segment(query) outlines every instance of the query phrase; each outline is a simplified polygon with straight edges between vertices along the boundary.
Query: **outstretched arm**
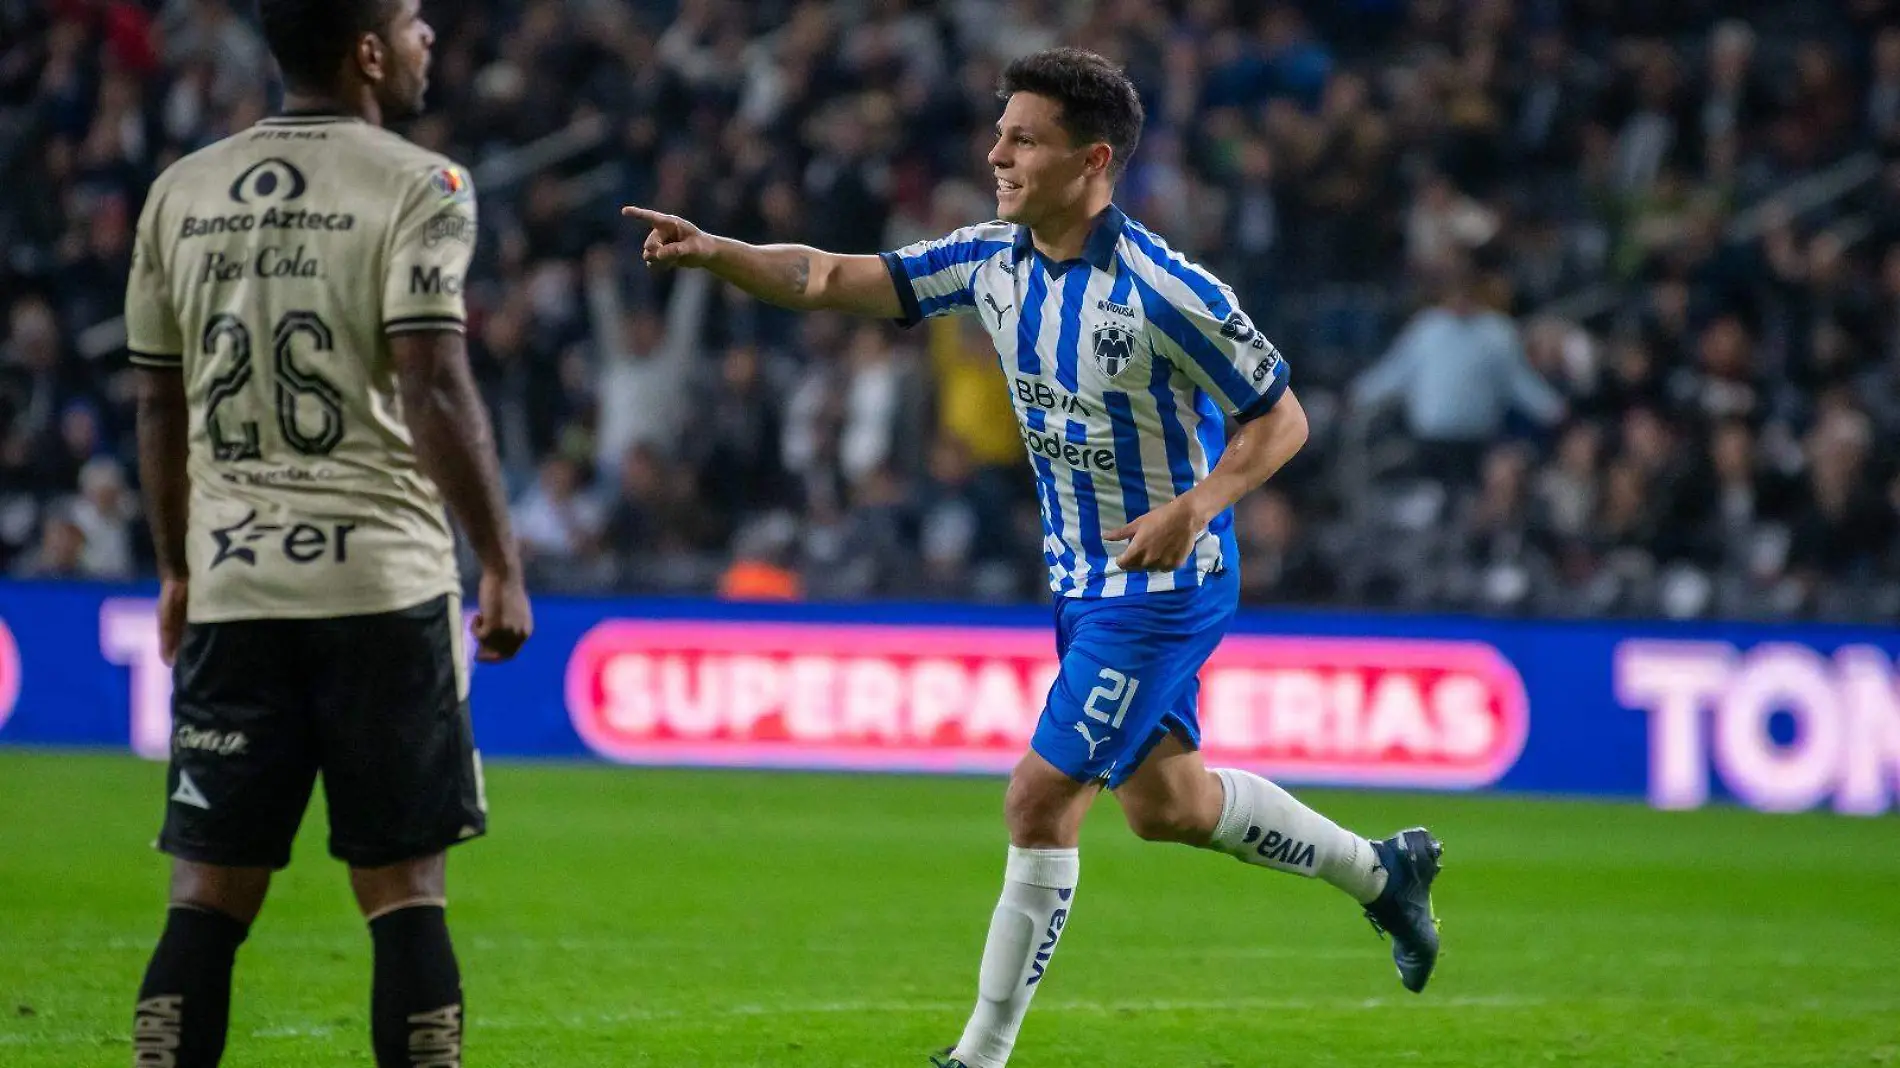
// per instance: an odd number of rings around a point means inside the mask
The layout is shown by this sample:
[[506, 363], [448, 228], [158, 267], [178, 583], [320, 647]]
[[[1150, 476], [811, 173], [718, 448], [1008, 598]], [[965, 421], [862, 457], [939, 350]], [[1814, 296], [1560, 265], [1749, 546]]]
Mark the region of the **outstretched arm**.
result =
[[686, 219], [630, 205], [621, 214], [652, 227], [641, 252], [648, 266], [702, 268], [762, 300], [796, 310], [832, 310], [872, 317], [895, 319], [903, 314], [900, 297], [886, 267], [876, 255], [838, 255], [802, 245], [785, 244], [758, 246], [705, 233]]

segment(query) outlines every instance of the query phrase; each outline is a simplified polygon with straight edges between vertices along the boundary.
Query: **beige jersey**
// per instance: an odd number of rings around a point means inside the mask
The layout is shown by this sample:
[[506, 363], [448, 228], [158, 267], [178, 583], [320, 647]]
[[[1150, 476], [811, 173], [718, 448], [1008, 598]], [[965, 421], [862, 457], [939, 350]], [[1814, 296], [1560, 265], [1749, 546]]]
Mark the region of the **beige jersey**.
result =
[[349, 118], [285, 117], [267, 121], [177, 162], [157, 180], [140, 221], [127, 300], [128, 346], [137, 365], [181, 369], [190, 410], [188, 559], [191, 577], [190, 619], [315, 618], [386, 612], [458, 590], [452, 535], [437, 486], [420, 470], [402, 408], [387, 338], [394, 333], [464, 329], [462, 289], [476, 236], [476, 205], [467, 171], [381, 128]]

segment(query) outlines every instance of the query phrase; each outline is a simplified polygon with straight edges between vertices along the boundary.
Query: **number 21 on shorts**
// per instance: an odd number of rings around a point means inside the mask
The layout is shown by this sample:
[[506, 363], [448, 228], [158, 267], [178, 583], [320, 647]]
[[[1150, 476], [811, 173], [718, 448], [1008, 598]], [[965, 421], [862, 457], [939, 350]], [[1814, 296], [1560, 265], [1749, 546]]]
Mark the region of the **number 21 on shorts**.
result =
[[[1102, 668], [1100, 672], [1101, 683], [1094, 687], [1083, 707], [1084, 714], [1097, 722], [1108, 724], [1112, 729], [1120, 727], [1140, 685], [1138, 679], [1111, 668]], [[1106, 709], [1097, 709], [1098, 701], [1106, 703]]]

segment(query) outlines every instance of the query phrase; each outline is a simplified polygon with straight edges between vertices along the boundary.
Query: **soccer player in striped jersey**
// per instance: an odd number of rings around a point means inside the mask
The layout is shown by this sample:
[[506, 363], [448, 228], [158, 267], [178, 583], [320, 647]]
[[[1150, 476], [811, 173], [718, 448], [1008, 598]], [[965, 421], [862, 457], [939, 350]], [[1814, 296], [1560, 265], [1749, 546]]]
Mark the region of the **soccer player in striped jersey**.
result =
[[1060, 49], [1027, 56], [1008, 67], [999, 94], [1006, 102], [992, 151], [999, 219], [879, 256], [840, 256], [796, 245], [754, 246], [705, 234], [688, 221], [634, 206], [623, 213], [652, 227], [642, 254], [650, 265], [703, 268], [770, 302], [797, 309], [831, 309], [912, 322], [951, 313], [976, 314], [996, 344], [1039, 490], [1061, 668], [1031, 743], [1007, 787], [1006, 819], [1011, 840], [1002, 892], [984, 949], [976, 1008], [958, 1044], [937, 1063], [966, 1068], [1002, 1068], [1070, 915], [1079, 874], [1078, 839], [1083, 816], [1103, 787], [1115, 793], [1137, 835], [1223, 852], [1263, 867], [1321, 878], [1351, 895], [1392, 939], [1402, 984], [1422, 990], [1436, 961], [1438, 943], [1429, 897], [1441, 847], [1421, 828], [1374, 843], [1340, 827], [1265, 779], [1237, 769], [1208, 769], [1198, 750], [1197, 675], [1235, 616], [1239, 581], [1231, 506], [1281, 468], [1305, 442], [1308, 422], [1289, 384], [1290, 366], [1237, 306], [1233, 291], [1113, 205], [1113, 186], [1139, 140], [1143, 108], [1122, 71], [1088, 51]]

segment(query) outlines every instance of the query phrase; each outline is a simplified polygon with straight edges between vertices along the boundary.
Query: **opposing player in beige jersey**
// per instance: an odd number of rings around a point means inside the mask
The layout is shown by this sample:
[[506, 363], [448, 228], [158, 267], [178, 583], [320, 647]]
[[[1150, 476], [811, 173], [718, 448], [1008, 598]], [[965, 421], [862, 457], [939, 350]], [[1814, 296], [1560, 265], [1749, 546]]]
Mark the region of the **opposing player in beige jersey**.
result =
[[325, 782], [332, 854], [350, 864], [352, 887], [374, 937], [372, 1038], [381, 1068], [461, 1065], [461, 981], [444, 916], [446, 847], [485, 832], [480, 762], [471, 737], [454, 538], [443, 505], [455, 511], [482, 566], [475, 630], [484, 660], [511, 658], [532, 630], [487, 418], [467, 367], [462, 289], [476, 239], [476, 202], [467, 171], [381, 128], [421, 108], [433, 35], [414, 0], [261, 0], [262, 25], [287, 83], [286, 112], [178, 162], [154, 184], [140, 223], [127, 299], [128, 344], [140, 372], [139, 455], [162, 577], [162, 646], [175, 661], [174, 736], [161, 848], [174, 857], [170, 915], [140, 991], [134, 1026], [134, 1064], [211, 1068], [223, 1054], [234, 956], [262, 905], [272, 871], [283, 867], [317, 775]]

